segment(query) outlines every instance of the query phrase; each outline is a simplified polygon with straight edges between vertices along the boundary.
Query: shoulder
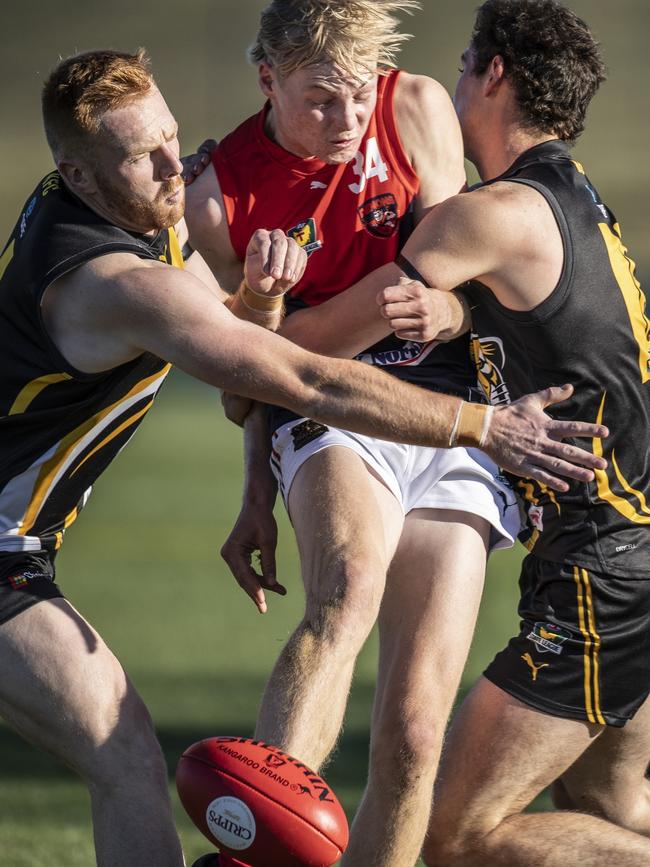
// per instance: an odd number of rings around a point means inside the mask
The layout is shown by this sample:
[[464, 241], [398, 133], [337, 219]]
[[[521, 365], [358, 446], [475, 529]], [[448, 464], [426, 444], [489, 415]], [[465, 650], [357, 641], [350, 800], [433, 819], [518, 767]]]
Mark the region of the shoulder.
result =
[[394, 100], [395, 119], [400, 139], [420, 182], [419, 196], [422, 212], [461, 190], [465, 184], [465, 174], [462, 139], [459, 123], [451, 100], [443, 85], [429, 77], [401, 72], [397, 82]]
[[422, 110], [455, 115], [452, 102], [448, 93], [442, 84], [428, 76], [400, 71], [396, 84], [394, 101], [396, 111], [400, 117], [415, 119], [417, 116], [421, 116]]

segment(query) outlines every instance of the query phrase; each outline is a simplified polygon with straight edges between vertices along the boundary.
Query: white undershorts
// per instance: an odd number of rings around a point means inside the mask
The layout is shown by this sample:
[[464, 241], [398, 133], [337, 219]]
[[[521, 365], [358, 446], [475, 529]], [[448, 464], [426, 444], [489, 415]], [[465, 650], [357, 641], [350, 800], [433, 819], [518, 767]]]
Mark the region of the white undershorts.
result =
[[299, 419], [284, 424], [273, 433], [271, 464], [286, 505], [291, 487], [298, 470], [312, 455], [334, 446], [346, 447], [358, 454], [392, 492], [406, 514], [415, 509], [441, 509], [467, 512], [485, 519], [492, 527], [490, 550], [511, 547], [522, 526], [522, 521], [517, 496], [494, 462], [479, 450], [460, 447], [444, 449], [397, 444], [325, 426], [306, 419]]

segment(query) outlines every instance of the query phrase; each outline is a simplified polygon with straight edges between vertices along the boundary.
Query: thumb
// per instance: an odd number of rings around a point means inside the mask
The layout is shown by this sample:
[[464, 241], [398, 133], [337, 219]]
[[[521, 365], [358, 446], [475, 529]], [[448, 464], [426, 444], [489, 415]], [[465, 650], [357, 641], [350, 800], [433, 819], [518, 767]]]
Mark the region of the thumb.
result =
[[536, 393], [536, 397], [540, 400], [543, 408], [560, 403], [568, 399], [572, 396], [574, 389], [571, 384], [565, 384], [560, 386], [549, 387]]

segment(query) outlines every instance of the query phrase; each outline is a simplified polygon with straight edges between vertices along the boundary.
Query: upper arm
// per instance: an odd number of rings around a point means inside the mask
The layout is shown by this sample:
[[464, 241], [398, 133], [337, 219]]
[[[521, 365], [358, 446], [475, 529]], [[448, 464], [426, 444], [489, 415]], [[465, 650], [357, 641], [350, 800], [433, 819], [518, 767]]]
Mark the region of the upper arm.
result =
[[185, 219], [188, 227], [191, 246], [200, 253], [223, 288], [228, 292], [233, 292], [241, 280], [243, 267], [236, 254], [231, 243], [225, 206], [214, 166], [211, 162], [186, 190]]
[[92, 261], [59, 280], [48, 289], [44, 301], [46, 326], [58, 348], [73, 366], [85, 372], [94, 373], [113, 368], [148, 352], [176, 365], [194, 377], [237, 393], [271, 402], [279, 402], [290, 393], [293, 397], [306, 391], [309, 386], [303, 382], [305, 357], [298, 348], [259, 327], [235, 318], [209, 287], [188, 272], [157, 262], [140, 260], [131, 254], [115, 253]]
[[472, 279], [487, 285], [505, 306], [522, 310], [531, 309], [547, 296], [559, 280], [563, 259], [561, 237], [550, 208], [538, 192], [518, 184], [500, 183], [453, 197], [442, 203], [425, 216], [404, 246], [404, 256], [434, 289], [450, 290]]
[[402, 73], [398, 80], [395, 96], [395, 113], [401, 140], [420, 182], [420, 188], [416, 201], [416, 220], [420, 219], [431, 207], [460, 192], [466, 185], [462, 136], [458, 120], [452, 102], [444, 87], [429, 77]]

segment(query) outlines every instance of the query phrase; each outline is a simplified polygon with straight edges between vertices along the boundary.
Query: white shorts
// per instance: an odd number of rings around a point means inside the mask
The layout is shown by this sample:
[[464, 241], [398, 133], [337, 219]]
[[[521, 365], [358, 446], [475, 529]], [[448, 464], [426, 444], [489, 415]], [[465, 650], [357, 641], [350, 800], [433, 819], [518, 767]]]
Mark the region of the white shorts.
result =
[[334, 446], [343, 446], [357, 453], [379, 477], [400, 503], [405, 515], [415, 509], [446, 509], [467, 512], [485, 519], [492, 527], [490, 550], [511, 547], [522, 526], [518, 498], [507, 480], [491, 460], [479, 450], [461, 448], [443, 449], [397, 444], [325, 426], [308, 419], [298, 419], [283, 425], [273, 434], [271, 464], [286, 505], [291, 487], [298, 469], [314, 454]]

